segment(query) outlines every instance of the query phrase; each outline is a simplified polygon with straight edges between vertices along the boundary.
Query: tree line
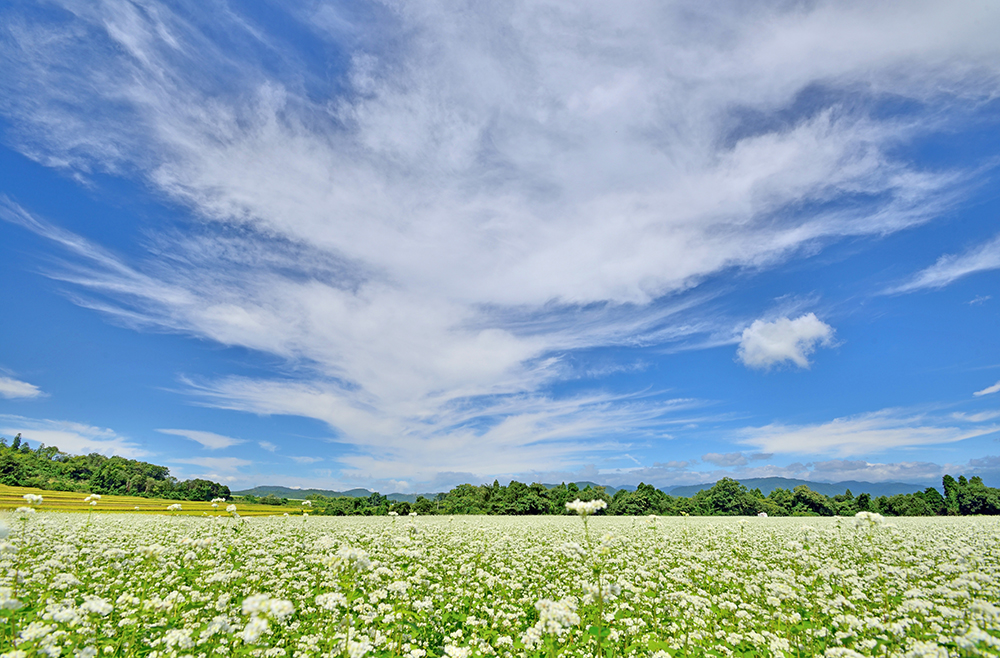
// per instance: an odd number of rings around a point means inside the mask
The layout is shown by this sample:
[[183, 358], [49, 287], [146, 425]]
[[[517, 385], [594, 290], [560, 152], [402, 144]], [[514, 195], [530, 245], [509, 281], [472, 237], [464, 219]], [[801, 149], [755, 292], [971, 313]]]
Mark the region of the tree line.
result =
[[[1000, 489], [985, 486], [980, 477], [965, 478], [943, 477], [944, 495], [931, 486], [920, 492], [874, 497], [865, 492], [856, 496], [849, 490], [840, 495], [826, 496], [800, 484], [791, 490], [778, 487], [765, 496], [759, 489], [751, 490], [736, 480], [725, 478], [689, 497], [671, 496], [650, 485], [642, 483], [633, 491], [618, 489], [612, 497], [600, 486], [581, 489], [573, 482], [549, 488], [539, 483], [528, 485], [514, 480], [505, 486], [496, 481], [491, 485], [463, 484], [431, 498], [418, 496], [415, 502], [393, 501], [377, 493], [364, 497], [337, 497], [309, 496], [312, 502], [312, 513], [331, 515], [384, 515], [391, 511], [403, 515], [413, 512], [423, 515], [436, 514], [551, 515], [568, 514], [564, 504], [576, 499], [585, 501], [601, 499], [608, 503], [605, 514], [636, 516], [650, 515], [749, 516], [765, 513], [769, 516], [852, 516], [861, 511], [876, 512], [886, 516], [1000, 515]], [[254, 500], [273, 504], [298, 503], [270, 496]]]
[[[849, 490], [837, 496], [827, 496], [800, 485], [791, 490], [778, 488], [765, 495], [758, 489], [749, 489], [735, 479], [725, 478], [689, 497], [671, 496], [643, 482], [633, 491], [618, 489], [612, 497], [601, 486], [580, 488], [574, 483], [563, 483], [551, 488], [539, 483], [525, 484], [514, 480], [503, 486], [496, 480], [490, 485], [462, 484], [430, 498], [418, 496], [414, 502], [394, 501], [376, 492], [366, 497], [336, 497], [310, 496], [312, 513], [324, 515], [384, 515], [391, 511], [403, 515], [413, 512], [419, 514], [558, 515], [567, 513], [565, 503], [578, 499], [585, 501], [601, 499], [609, 504], [604, 513], [614, 515], [756, 515], [762, 513], [772, 516], [852, 516], [860, 511], [871, 511], [887, 516], [1000, 515], [1000, 489], [985, 486], [981, 478], [943, 476], [944, 495], [931, 486], [921, 492], [874, 497], [864, 492], [856, 496]], [[116, 456], [109, 457], [99, 454], [69, 455], [50, 445], [33, 449], [18, 434], [10, 445], [0, 436], [0, 484], [55, 490], [185, 500], [207, 500], [232, 497], [229, 487], [205, 479], [176, 480], [166, 467]], [[247, 495], [245, 502], [298, 506], [302, 503], [270, 495], [258, 498]]]
[[63, 491], [76, 491], [84, 493], [112, 494], [178, 500], [207, 501], [217, 497], [230, 498], [230, 487], [204, 479], [191, 479], [180, 481], [170, 475], [167, 467], [117, 456], [107, 457], [98, 453], [83, 455], [71, 455], [61, 452], [57, 447], [41, 444], [35, 450], [18, 434], [9, 446], [5, 437], [0, 437], [0, 484]]

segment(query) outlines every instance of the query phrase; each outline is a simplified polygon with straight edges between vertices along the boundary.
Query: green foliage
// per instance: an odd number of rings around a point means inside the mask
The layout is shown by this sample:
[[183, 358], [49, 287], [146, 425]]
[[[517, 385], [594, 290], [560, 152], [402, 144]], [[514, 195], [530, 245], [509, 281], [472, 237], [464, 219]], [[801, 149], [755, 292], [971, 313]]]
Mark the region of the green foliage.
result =
[[170, 476], [168, 467], [117, 456], [107, 457], [98, 453], [83, 455], [69, 455], [52, 446], [39, 445], [34, 451], [19, 433], [8, 447], [5, 441], [0, 441], [0, 483], [13, 486], [20, 486], [62, 491], [72, 491], [169, 499], [207, 501], [217, 497], [230, 497], [229, 487], [208, 480], [196, 479], [181, 482]]
[[528, 485], [514, 480], [505, 486], [496, 481], [489, 485], [460, 484], [447, 493], [438, 494], [433, 502], [420, 495], [414, 503], [398, 502], [388, 505], [384, 496], [376, 493], [367, 498], [344, 497], [328, 499], [314, 509], [318, 514], [338, 515], [361, 515], [384, 514], [390, 509], [403, 516], [415, 510], [419, 515], [443, 514], [532, 515], [551, 515], [568, 514], [565, 504], [576, 499], [587, 501], [600, 498], [608, 503], [606, 514], [624, 516], [643, 516], [654, 515], [745, 516], [765, 513], [769, 516], [853, 516], [860, 511], [877, 512], [887, 516], [929, 516], [951, 514], [1000, 514], [1000, 489], [987, 488], [979, 477], [955, 479], [945, 475], [945, 497], [931, 486], [921, 492], [873, 498], [867, 492], [856, 496], [849, 490], [842, 494], [827, 496], [800, 485], [791, 490], [776, 487], [766, 498], [759, 489], [751, 490], [732, 478], [723, 478], [710, 488], [699, 491], [690, 498], [671, 496], [648, 484], [640, 483], [634, 492], [619, 488], [611, 498], [602, 487], [588, 486], [582, 490], [574, 483], [563, 483], [551, 488], [538, 483]]

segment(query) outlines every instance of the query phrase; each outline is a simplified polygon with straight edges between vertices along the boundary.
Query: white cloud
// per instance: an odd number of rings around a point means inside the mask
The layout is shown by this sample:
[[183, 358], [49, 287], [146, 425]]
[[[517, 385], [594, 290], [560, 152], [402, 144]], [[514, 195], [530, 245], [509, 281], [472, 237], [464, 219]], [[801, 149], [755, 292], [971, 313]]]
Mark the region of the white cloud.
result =
[[720, 467], [742, 466], [748, 463], [747, 459], [741, 452], [725, 453], [726, 454], [714, 453], [707, 453], [700, 458], [704, 461]]
[[199, 457], [197, 458], [171, 459], [164, 460], [171, 464], [182, 464], [196, 466], [196, 470], [186, 469], [184, 479], [195, 478], [207, 479], [216, 482], [233, 484], [246, 481], [247, 475], [241, 472], [242, 468], [253, 465], [253, 461], [235, 457]]
[[234, 457], [200, 457], [196, 458], [169, 459], [169, 463], [177, 463], [197, 466], [203, 468], [223, 473], [232, 473], [237, 471], [241, 468], [250, 465], [254, 462], [245, 459]]
[[962, 421], [971, 422], [983, 422], [1000, 418], [1000, 411], [995, 410], [972, 413], [957, 412], [951, 415], [955, 418]]
[[290, 456], [289, 458], [297, 463], [304, 464], [308, 464], [317, 463], [323, 461], [323, 457], [309, 456]]
[[239, 444], [244, 443], [244, 440], [239, 439], [204, 431], [177, 429], [159, 429], [158, 432], [170, 435], [179, 436], [201, 444], [203, 447], [214, 450], [227, 448]]
[[261, 448], [270, 452], [275, 452], [278, 450], [278, 446], [272, 442], [264, 441], [259, 441], [258, 444]]
[[[886, 291], [890, 293], [903, 293], [929, 288], [941, 288], [965, 276], [979, 272], [1000, 269], [1000, 234], [991, 240], [961, 254], [942, 255], [935, 264], [918, 273], [908, 282]], [[979, 296], [969, 303], [975, 304], [988, 300], [990, 296]]]
[[9, 377], [0, 376], [0, 397], [9, 399], [24, 398], [33, 398], [45, 395], [38, 387], [32, 384]]
[[887, 450], [908, 447], [950, 443], [1000, 431], [996, 426], [964, 428], [945, 425], [925, 416], [909, 416], [890, 409], [843, 418], [838, 418], [822, 424], [793, 426], [777, 424], [741, 430], [739, 442], [778, 454], [833, 454], [843, 457], [876, 454]]
[[974, 396], [981, 396], [996, 393], [1000, 390], [1000, 382], [998, 382], [995, 384], [973, 393]]
[[116, 455], [128, 458], [143, 458], [151, 454], [134, 442], [117, 434], [112, 430], [74, 422], [45, 419], [36, 419], [13, 415], [0, 414], [0, 435], [15, 435], [20, 432], [23, 438], [34, 442], [58, 447], [61, 451], [71, 454], [85, 454], [96, 452], [107, 456]]
[[[345, 76], [330, 83], [328, 62], [261, 36], [230, 10], [201, 9], [209, 31], [160, 3], [62, 1], [68, 22], [48, 24], [15, 8], [2, 9], [0, 111], [11, 126], [8, 140], [27, 156], [85, 179], [95, 171], [139, 175], [165, 197], [190, 209], [195, 230], [155, 236], [155, 258], [124, 261], [7, 203], [0, 213], [62, 244], [74, 257], [54, 275], [81, 290], [78, 302], [134, 326], [163, 328], [275, 355], [298, 365], [304, 380], [287, 385], [226, 379], [199, 385], [207, 401], [260, 413], [289, 413], [323, 419], [354, 452], [345, 457], [352, 472], [430, 473], [436, 459], [457, 471], [472, 467], [460, 454], [481, 439], [512, 443], [506, 427], [525, 432], [519, 451], [495, 454], [505, 468], [547, 458], [552, 468], [572, 468], [599, 447], [577, 439], [644, 432], [656, 406], [596, 396], [555, 413], [544, 411], [546, 387], [567, 375], [559, 353], [592, 346], [663, 343], [718, 332], [719, 323], [698, 308], [697, 286], [709, 277], [772, 266], [817, 245], [846, 236], [882, 235], [930, 220], [950, 203], [964, 173], [920, 170], [893, 156], [898, 145], [940, 128], [940, 116], [1000, 92], [997, 11], [981, 3], [914, 2], [905, 8], [858, 2], [799, 5], [571, 5], [553, 8], [527, 3], [462, 12], [432, 2], [401, 6], [383, 20], [354, 23], [349, 44], [318, 11], [295, 14], [308, 31], [351, 59]], [[808, 364], [809, 352], [833, 335], [827, 324], [800, 319], [783, 345], [748, 344], [747, 365]], [[865, 113], [884, 94], [927, 109], [899, 120]], [[381, 461], [381, 445], [407, 444]], [[211, 86], [224, 78], [232, 91]]]
[[828, 346], [832, 343], [834, 331], [832, 327], [818, 319], [814, 313], [809, 313], [792, 320], [787, 317], [768, 322], [758, 319], [743, 331], [737, 353], [738, 359], [747, 366], [753, 368], [767, 369], [773, 366], [790, 362], [801, 368], [808, 368], [810, 364], [808, 358], [815, 350], [817, 345]]

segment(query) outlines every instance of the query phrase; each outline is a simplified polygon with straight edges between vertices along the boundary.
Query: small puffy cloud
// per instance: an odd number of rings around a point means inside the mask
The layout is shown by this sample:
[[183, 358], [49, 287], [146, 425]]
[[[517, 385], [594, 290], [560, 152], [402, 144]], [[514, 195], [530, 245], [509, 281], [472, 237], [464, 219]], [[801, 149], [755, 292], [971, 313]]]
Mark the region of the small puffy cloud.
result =
[[818, 345], [831, 346], [834, 332], [832, 327], [818, 319], [814, 313], [808, 313], [793, 320], [788, 318], [780, 318], [772, 322], [757, 320], [743, 331], [737, 353], [738, 360], [750, 368], [765, 369], [788, 362], [792, 363], [801, 368], [808, 368], [810, 364], [808, 358], [815, 350]]
[[196, 442], [200, 444], [204, 447], [213, 450], [227, 448], [244, 442], [243, 440], [204, 431], [177, 429], [159, 429], [158, 432], [170, 435], [179, 436]]
[[900, 415], [897, 410], [891, 409], [854, 416], [835, 419], [829, 422], [811, 425], [789, 426], [778, 424], [741, 430], [743, 444], [755, 446], [772, 453], [791, 454], [836, 454], [843, 457], [876, 453], [893, 448], [950, 443], [996, 432], [998, 428], [994, 426], [965, 428], [946, 426], [925, 417]]
[[974, 396], [981, 396], [996, 393], [1000, 390], [1000, 382], [998, 382], [991, 386], [985, 388], [979, 391], [973, 393]]
[[276, 444], [266, 441], [259, 441], [258, 443], [259, 447], [267, 451], [271, 452], [275, 452], [278, 450], [278, 446]]
[[20, 416], [0, 414], [0, 435], [9, 436], [21, 433], [23, 438], [39, 444], [58, 447], [61, 451], [72, 454], [87, 454], [94, 452], [109, 456], [116, 455], [128, 458], [141, 458], [150, 454], [137, 444], [117, 434], [111, 429], [96, 427], [76, 422], [28, 418]]
[[741, 452], [735, 452], [726, 454], [714, 453], [708, 453], [702, 456], [701, 460], [721, 467], [742, 466], [748, 463], [747, 459]]
[[290, 456], [289, 458], [297, 463], [304, 464], [318, 463], [317, 462], [323, 461], [323, 458], [314, 456]]
[[0, 397], [9, 399], [22, 398], [37, 398], [45, 394], [35, 385], [6, 376], [0, 376]]

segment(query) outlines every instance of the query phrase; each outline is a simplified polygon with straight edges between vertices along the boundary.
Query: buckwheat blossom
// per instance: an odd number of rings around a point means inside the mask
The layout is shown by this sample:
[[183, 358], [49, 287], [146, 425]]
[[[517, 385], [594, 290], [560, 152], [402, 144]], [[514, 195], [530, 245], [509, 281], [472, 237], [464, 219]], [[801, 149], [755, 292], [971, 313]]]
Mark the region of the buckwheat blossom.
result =
[[855, 519], [856, 525], [863, 527], [870, 527], [880, 525], [882, 525], [885, 521], [884, 517], [878, 513], [866, 511], [860, 511], [855, 514]]
[[466, 650], [481, 658], [516, 658], [521, 655], [593, 656], [599, 644], [624, 658], [681, 655], [835, 656], [876, 655], [897, 658], [998, 655], [994, 640], [1000, 636], [1000, 517], [897, 519], [894, 530], [883, 524], [871, 532], [848, 532], [836, 518], [778, 518], [755, 524], [724, 518], [658, 518], [656, 525], [616, 516], [589, 518], [591, 535], [585, 545], [576, 520], [560, 518], [429, 516], [397, 528], [376, 517], [314, 517], [307, 526], [278, 516], [249, 518], [237, 523], [221, 517], [109, 514], [84, 532], [79, 515], [49, 512], [13, 531], [17, 546], [0, 541], [0, 601], [19, 600], [27, 605], [0, 604], [0, 652], [21, 651], [32, 657], [67, 658], [96, 647], [99, 656], [128, 655], [127, 641], [139, 656], [156, 651], [158, 658], [308, 658], [393, 655], [402, 658], [447, 658]]
[[13, 590], [9, 587], [0, 587], [0, 610], [6, 609], [11, 610], [15, 610], [21, 607], [21, 602], [13, 597]]
[[348, 606], [348, 602], [345, 596], [339, 592], [328, 592], [316, 596], [315, 603], [320, 607], [330, 611], [335, 611]]
[[5, 539], [9, 535], [10, 531], [10, 527], [6, 524], [7, 523], [0, 518], [0, 540]]
[[175, 503], [167, 506], [167, 510], [171, 512], [177, 511], [181, 511], [183, 506], [179, 503]]
[[270, 628], [267, 619], [253, 615], [248, 621], [244, 628], [236, 635], [247, 644], [256, 644], [262, 635], [270, 633]]
[[23, 495], [23, 499], [30, 505], [35, 505], [43, 503], [43, 496], [29, 493]]
[[246, 598], [243, 602], [242, 607], [243, 614], [248, 614], [260, 616], [265, 616], [280, 621], [282, 621], [294, 613], [294, 606], [291, 601], [274, 598], [266, 594], [257, 594]]
[[565, 504], [566, 509], [573, 511], [582, 517], [590, 516], [601, 510], [607, 508], [607, 502], [601, 499], [597, 499], [589, 501], [583, 501], [577, 499]]
[[469, 658], [473, 651], [467, 647], [461, 647], [451, 644], [446, 644], [444, 654], [450, 658]]

